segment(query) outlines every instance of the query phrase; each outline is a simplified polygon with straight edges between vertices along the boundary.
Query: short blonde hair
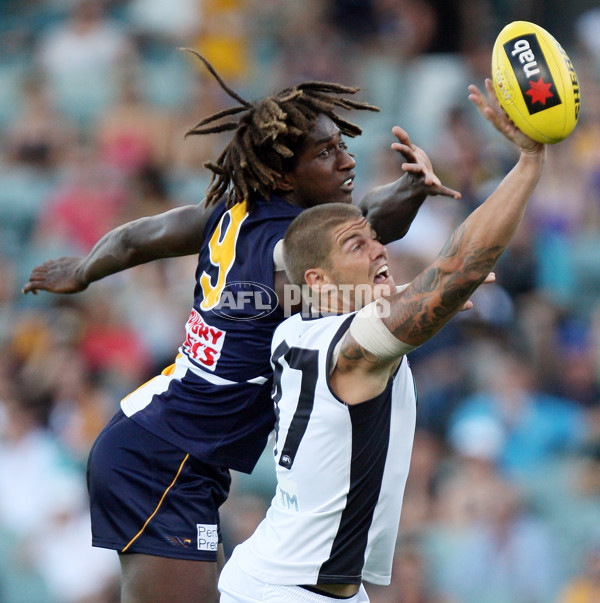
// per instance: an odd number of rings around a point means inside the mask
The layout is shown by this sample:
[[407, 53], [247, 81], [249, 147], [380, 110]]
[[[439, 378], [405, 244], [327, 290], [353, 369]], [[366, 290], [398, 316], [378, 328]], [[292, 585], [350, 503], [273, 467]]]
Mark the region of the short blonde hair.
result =
[[315, 206], [305, 210], [295, 218], [286, 231], [283, 242], [283, 257], [286, 274], [291, 283], [300, 286], [306, 283], [304, 277], [307, 270], [314, 268], [330, 268], [329, 258], [332, 247], [332, 242], [330, 236], [332, 229], [343, 223], [363, 217], [362, 211], [357, 207], [348, 203], [332, 203]]

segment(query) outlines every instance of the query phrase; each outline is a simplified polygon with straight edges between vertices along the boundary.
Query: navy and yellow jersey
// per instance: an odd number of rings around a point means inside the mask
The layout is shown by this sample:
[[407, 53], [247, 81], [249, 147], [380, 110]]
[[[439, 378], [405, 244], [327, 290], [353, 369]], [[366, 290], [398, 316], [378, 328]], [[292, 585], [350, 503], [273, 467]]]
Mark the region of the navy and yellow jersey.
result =
[[245, 203], [237, 205], [226, 211], [222, 205], [212, 215], [207, 225], [197, 271], [193, 310], [186, 328], [186, 339], [181, 350], [192, 364], [215, 375], [239, 382], [270, 374], [269, 348], [274, 328], [283, 320], [274, 291], [273, 251], [277, 242], [282, 239], [288, 225], [302, 210], [280, 199], [274, 199], [270, 202], [260, 200], [250, 214], [246, 212]]
[[273, 405], [270, 397], [272, 378], [270, 348], [273, 331], [284, 317], [274, 291], [273, 251], [276, 244], [283, 236], [288, 226], [302, 210], [275, 196], [268, 201], [263, 199], [256, 202], [252, 212], [247, 212], [245, 202], [228, 209], [222, 204], [218, 206], [208, 221], [199, 255], [193, 308], [185, 328], [185, 337], [174, 364], [125, 398], [121, 404], [124, 412], [140, 425], [205, 462], [229, 467], [241, 471], [250, 472], [258, 460], [274, 423]]

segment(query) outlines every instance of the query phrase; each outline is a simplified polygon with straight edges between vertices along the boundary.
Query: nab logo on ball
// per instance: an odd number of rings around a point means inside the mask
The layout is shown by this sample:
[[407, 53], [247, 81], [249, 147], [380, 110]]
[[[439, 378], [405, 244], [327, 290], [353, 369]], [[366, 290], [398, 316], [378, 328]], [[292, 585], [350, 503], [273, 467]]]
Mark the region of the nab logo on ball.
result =
[[575, 69], [567, 54], [551, 34], [536, 24], [524, 21], [515, 21], [504, 27], [497, 37], [492, 52], [492, 78], [496, 95], [500, 104], [509, 117], [522, 132], [541, 143], [554, 144], [568, 137], [577, 124], [580, 106], [580, 89]]
[[531, 115], [561, 104], [561, 100], [547, 62], [535, 34], [529, 34], [511, 40], [504, 44], [504, 48], [516, 77], [528, 110]]

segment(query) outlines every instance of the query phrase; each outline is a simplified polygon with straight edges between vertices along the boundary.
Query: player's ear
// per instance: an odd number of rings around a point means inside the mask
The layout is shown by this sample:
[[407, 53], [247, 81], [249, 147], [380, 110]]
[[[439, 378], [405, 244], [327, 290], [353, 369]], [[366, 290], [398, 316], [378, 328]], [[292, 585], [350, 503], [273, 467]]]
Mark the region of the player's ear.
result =
[[309, 289], [309, 293], [312, 299], [312, 304], [316, 307], [334, 307], [337, 303], [337, 287], [331, 280], [323, 269], [318, 268], [314, 269], [310, 269], [305, 272], [305, 282]]
[[305, 282], [308, 287], [316, 291], [319, 291], [331, 283], [329, 280], [323, 269], [319, 268], [314, 268], [306, 270], [305, 275]]
[[288, 173], [283, 175], [278, 178], [277, 183], [277, 190], [288, 193], [293, 191], [295, 187], [292, 174]]

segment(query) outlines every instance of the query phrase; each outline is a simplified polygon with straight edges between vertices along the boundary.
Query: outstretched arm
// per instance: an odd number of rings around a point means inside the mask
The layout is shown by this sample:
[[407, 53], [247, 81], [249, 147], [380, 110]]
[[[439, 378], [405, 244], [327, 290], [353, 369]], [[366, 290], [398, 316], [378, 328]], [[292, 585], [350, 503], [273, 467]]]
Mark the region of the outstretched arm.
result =
[[84, 290], [91, 283], [114, 273], [157, 259], [197, 254], [203, 241], [203, 231], [212, 208], [204, 209], [204, 203], [198, 205], [180, 207], [154, 216], [142, 218], [117, 227], [102, 237], [85, 258], [64, 257], [48, 261], [32, 270], [29, 280], [22, 289], [23, 293], [31, 292], [35, 294], [39, 289], [55, 293], [76, 293]]
[[[485, 80], [489, 100], [474, 86], [470, 86], [470, 99], [477, 107], [481, 114], [520, 149], [519, 160], [494, 191], [453, 233], [435, 261], [400, 292], [377, 302], [387, 310], [384, 315], [380, 310], [380, 319], [385, 328], [382, 337], [392, 336], [384, 353], [379, 357], [374, 349], [369, 349], [352, 334], [352, 326], [344, 338], [332, 380], [336, 393], [349, 403], [364, 401], [381, 391], [402, 354], [402, 347], [421, 345], [439, 331], [462, 307], [476, 288], [483, 282], [510, 241], [521, 221], [528, 201], [541, 175], [545, 157], [545, 147], [522, 134], [510, 121], [498, 104], [490, 80]], [[399, 344], [394, 358], [394, 340]]]
[[427, 196], [442, 195], [460, 199], [460, 193], [443, 185], [435, 174], [429, 156], [420, 148], [412, 143], [408, 134], [397, 125], [391, 130], [398, 139], [391, 147], [402, 154], [406, 160], [401, 166], [405, 172], [399, 179], [391, 183], [377, 187], [368, 192], [358, 204], [384, 244], [402, 238], [408, 231], [417, 213]]

